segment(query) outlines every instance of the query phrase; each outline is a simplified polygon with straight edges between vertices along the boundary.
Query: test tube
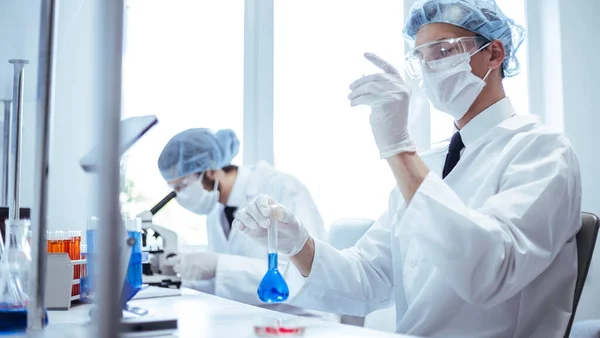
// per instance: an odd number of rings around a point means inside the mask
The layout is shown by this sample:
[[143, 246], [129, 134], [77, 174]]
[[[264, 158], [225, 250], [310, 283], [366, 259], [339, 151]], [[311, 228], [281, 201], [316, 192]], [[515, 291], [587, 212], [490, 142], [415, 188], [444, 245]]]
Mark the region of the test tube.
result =
[[[81, 231], [75, 231], [74, 236], [74, 241], [73, 245], [74, 247], [74, 251], [73, 256], [74, 254], [74, 259], [77, 260], [81, 259]], [[76, 267], [76, 279], [80, 279], [81, 277], [81, 265], [78, 264]]]
[[50, 252], [53, 253], [57, 252], [57, 250], [56, 231], [50, 231], [49, 235], [50, 243]]
[[55, 252], [59, 253], [62, 252], [63, 247], [62, 236], [62, 231], [56, 231], [56, 247]]

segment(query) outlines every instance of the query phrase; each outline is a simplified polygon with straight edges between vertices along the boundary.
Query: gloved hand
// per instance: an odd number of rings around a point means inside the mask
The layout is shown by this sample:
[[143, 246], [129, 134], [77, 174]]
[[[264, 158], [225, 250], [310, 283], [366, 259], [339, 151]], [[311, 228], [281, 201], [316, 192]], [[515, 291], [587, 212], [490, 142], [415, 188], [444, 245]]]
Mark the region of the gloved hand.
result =
[[349, 96], [351, 106], [366, 105], [371, 107], [370, 121], [375, 140], [379, 150], [381, 158], [387, 158], [402, 152], [415, 152], [416, 148], [407, 131], [409, 105], [411, 94], [410, 88], [406, 85], [397, 69], [376, 55], [366, 52], [364, 57], [385, 72], [365, 76], [353, 82], [350, 86], [351, 92]]
[[308, 231], [289, 210], [273, 201], [269, 196], [262, 195], [255, 198], [244, 208], [238, 211], [233, 224], [236, 228], [264, 247], [268, 247], [268, 229], [271, 225], [270, 217], [272, 213], [278, 221], [278, 252], [291, 256], [296, 255], [303, 247], [309, 237]]
[[192, 253], [184, 253], [167, 259], [165, 265], [173, 266], [173, 270], [179, 274], [183, 280], [199, 281], [214, 278], [216, 274], [218, 259], [218, 254], [210, 252], [196, 252]]

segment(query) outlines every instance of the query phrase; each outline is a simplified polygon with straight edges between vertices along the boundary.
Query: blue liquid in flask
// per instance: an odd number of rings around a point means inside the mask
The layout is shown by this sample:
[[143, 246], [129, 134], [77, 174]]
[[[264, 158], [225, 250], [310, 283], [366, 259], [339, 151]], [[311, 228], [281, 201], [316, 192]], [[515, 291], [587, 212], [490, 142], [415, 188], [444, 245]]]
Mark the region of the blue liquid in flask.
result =
[[266, 303], [278, 303], [287, 300], [289, 293], [289, 289], [283, 277], [278, 269], [277, 238], [277, 230], [278, 226], [276, 218], [274, 217], [275, 211], [275, 207], [273, 207], [271, 215], [271, 225], [268, 229], [268, 269], [260, 283], [257, 292], [259, 300]]
[[3, 335], [9, 333], [25, 332], [27, 325], [27, 309], [25, 308], [9, 309], [11, 308], [0, 308], [0, 335]]
[[287, 300], [289, 293], [289, 289], [285, 281], [277, 267], [278, 263], [278, 253], [269, 253], [268, 257], [269, 263], [269, 267], [261, 282], [260, 283], [257, 291], [258, 297], [262, 302], [269, 303], [278, 303]]

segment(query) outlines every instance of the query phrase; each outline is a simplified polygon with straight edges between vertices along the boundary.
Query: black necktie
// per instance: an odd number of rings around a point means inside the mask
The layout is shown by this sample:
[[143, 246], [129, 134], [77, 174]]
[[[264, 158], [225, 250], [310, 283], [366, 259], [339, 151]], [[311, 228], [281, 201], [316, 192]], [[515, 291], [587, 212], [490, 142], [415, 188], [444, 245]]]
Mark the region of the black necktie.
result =
[[460, 154], [461, 150], [465, 147], [462, 141], [460, 133], [456, 132], [451, 139], [448, 152], [443, 170], [443, 179], [451, 172], [458, 162], [460, 158]]
[[227, 236], [228, 236], [229, 231], [231, 228], [232, 223], [234, 219], [234, 214], [237, 209], [237, 207], [235, 207], [225, 206], [224, 211], [226, 217], [229, 225], [227, 229], [224, 229], [226, 237]]

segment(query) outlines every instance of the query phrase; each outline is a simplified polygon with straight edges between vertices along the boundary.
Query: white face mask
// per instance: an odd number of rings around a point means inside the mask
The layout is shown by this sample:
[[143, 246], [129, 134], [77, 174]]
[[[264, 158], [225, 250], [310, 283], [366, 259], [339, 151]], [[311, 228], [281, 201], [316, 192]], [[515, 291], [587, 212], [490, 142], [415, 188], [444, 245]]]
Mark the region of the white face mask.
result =
[[469, 62], [471, 55], [467, 53], [463, 53], [436, 61], [429, 61], [437, 63], [435, 66], [436, 71], [429, 70], [426, 66], [422, 68], [422, 78], [420, 82], [420, 88], [428, 98], [436, 109], [451, 115], [457, 120], [463, 117], [484, 88], [486, 84], [485, 80], [492, 70], [490, 69], [482, 80], [473, 73]]
[[176, 199], [181, 206], [191, 212], [201, 215], [206, 215], [214, 208], [217, 203], [219, 198], [218, 181], [215, 181], [214, 189], [210, 191], [205, 190], [202, 184], [202, 177], [189, 185], [179, 192], [177, 192]]

